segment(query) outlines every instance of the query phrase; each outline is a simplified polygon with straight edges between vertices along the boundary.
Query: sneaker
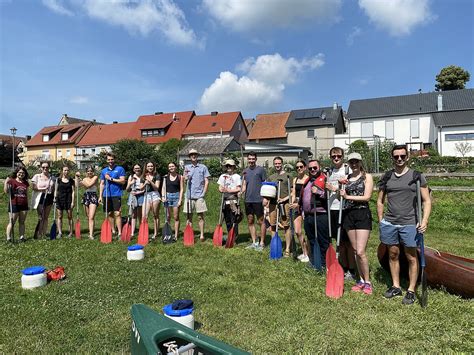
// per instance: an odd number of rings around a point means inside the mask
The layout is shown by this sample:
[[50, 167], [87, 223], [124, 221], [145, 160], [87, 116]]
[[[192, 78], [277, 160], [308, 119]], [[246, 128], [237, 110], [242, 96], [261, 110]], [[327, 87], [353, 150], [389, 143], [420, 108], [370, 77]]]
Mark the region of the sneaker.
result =
[[353, 274], [348, 270], [344, 275], [344, 280], [347, 281], [356, 281], [355, 275]]
[[301, 254], [296, 258], [301, 261], [305, 256], [304, 254]]
[[392, 286], [384, 293], [384, 297], [387, 298], [392, 298], [396, 296], [402, 296], [402, 294], [403, 294], [401, 289], [396, 287]]
[[415, 293], [412, 291], [408, 290], [405, 296], [402, 301], [402, 304], [406, 305], [410, 305], [414, 303], [416, 299]]
[[258, 244], [255, 248], [256, 251], [263, 251], [264, 247], [265, 246], [263, 246], [259, 244], [259, 246]]
[[351, 289], [352, 291], [357, 292], [361, 292], [365, 287], [365, 283], [361, 280], [359, 280]]
[[12, 238], [8, 237], [7, 237], [6, 241], [7, 243], [12, 242]]
[[259, 245], [257, 242], [256, 243], [252, 243], [245, 248], [247, 249], [256, 249]]
[[364, 294], [371, 295], [372, 293], [373, 292], [371, 283], [365, 283], [364, 287], [363, 287], [362, 291]]
[[309, 256], [305, 255], [303, 255], [303, 257], [299, 260], [304, 263], [308, 263], [310, 261]]
[[94, 236], [92, 235], [90, 235], [89, 238], [90, 240], [94, 240]]
[[21, 236], [19, 240], [21, 242], [26, 242], [26, 238], [23, 236]]

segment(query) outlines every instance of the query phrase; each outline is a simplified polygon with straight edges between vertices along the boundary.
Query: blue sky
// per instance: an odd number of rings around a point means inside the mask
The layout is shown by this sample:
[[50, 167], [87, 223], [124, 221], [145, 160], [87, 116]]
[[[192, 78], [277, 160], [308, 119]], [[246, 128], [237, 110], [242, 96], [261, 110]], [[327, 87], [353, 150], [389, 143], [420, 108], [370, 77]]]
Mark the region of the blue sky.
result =
[[[346, 111], [351, 100], [356, 99], [416, 93], [420, 88], [423, 92], [434, 91], [435, 77], [443, 67], [453, 64], [464, 68], [474, 75], [474, 2], [470, 0], [224, 0], [151, 0], [137, 1], [99, 0], [0, 0], [0, 81], [0, 97], [1, 133], [8, 133], [12, 126], [18, 128], [18, 135], [33, 135], [44, 126], [56, 124], [62, 114], [109, 123], [115, 120], [121, 122], [131, 121], [143, 114], [194, 110], [198, 113], [241, 110], [246, 119], [259, 113], [280, 112], [294, 109], [329, 106], [338, 101]], [[474, 77], [466, 86], [473, 87]]]

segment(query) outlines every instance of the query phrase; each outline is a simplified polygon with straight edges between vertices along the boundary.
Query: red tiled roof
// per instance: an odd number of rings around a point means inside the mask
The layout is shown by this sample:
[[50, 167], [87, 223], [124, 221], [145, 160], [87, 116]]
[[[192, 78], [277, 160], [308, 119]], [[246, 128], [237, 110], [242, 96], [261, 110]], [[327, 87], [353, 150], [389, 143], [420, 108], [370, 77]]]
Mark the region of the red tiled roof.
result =
[[195, 116], [188, 126], [184, 131], [184, 135], [190, 135], [211, 133], [230, 132], [236, 121], [241, 115], [241, 112], [228, 112], [224, 113], [219, 113], [215, 115], [199, 115]]
[[77, 146], [91, 146], [108, 145], [116, 143], [119, 140], [129, 138], [129, 135], [135, 124], [135, 122], [128, 122], [124, 123], [118, 123], [99, 125], [95, 125], [89, 128], [87, 132], [78, 143]]
[[[163, 143], [172, 138], [181, 139], [184, 131], [190, 121], [194, 120], [193, 116], [195, 116], [194, 111], [183, 111], [185, 112], [168, 113], [164, 113], [156, 115], [143, 115], [138, 118], [133, 128], [129, 133], [128, 138], [135, 139], [142, 139], [150, 144], [156, 144]], [[141, 137], [141, 130], [154, 129], [160, 129], [162, 128], [167, 128], [166, 132], [164, 136], [148, 137]]]
[[251, 140], [262, 139], [283, 138], [287, 137], [287, 133], [285, 127], [287, 121], [290, 114], [290, 111], [281, 113], [261, 114], [257, 115], [255, 123], [249, 135], [248, 139]]
[[[90, 121], [86, 123], [82, 123], [60, 126], [49, 126], [42, 129], [35, 135], [26, 143], [26, 147], [39, 146], [55, 145], [66, 144], [73, 144], [77, 142], [92, 124]], [[61, 138], [61, 133], [72, 132], [70, 131], [76, 130], [69, 138], [68, 140], [64, 141]], [[43, 142], [43, 135], [49, 134], [50, 138], [48, 142]]]

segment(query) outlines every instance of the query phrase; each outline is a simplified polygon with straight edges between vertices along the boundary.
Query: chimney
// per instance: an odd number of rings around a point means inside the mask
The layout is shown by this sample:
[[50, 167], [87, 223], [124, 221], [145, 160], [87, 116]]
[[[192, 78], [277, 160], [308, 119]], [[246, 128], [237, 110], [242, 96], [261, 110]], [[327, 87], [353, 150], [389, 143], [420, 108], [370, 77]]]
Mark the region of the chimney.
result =
[[333, 110], [337, 110], [338, 106], [337, 102], [334, 102], [333, 105]]
[[63, 114], [62, 117], [63, 119], [67, 119], [68, 117], [68, 115], [67, 114]]
[[119, 122], [117, 121], [113, 121], [113, 124], [117, 124]]
[[438, 102], [437, 107], [438, 111], [442, 111], [443, 109], [443, 99], [442, 94], [439, 94], [438, 97]]
[[160, 111], [159, 112], [155, 112], [154, 115], [160, 115], [164, 113]]
[[173, 113], [173, 115], [172, 119], [174, 122], [178, 122], [179, 120], [179, 119], [176, 115], [176, 113]]
[[26, 137], [26, 141], [32, 140], [31, 139], [31, 135], [26, 135], [25, 139]]
[[211, 116], [217, 116], [218, 112], [219, 111], [212, 111], [211, 114]]

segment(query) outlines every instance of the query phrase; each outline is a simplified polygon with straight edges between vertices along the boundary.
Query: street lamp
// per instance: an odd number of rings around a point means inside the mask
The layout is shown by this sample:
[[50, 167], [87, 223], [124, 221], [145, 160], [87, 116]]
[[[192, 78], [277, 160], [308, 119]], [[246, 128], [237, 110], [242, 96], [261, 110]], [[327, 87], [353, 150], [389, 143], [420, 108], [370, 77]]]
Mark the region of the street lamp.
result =
[[15, 165], [15, 135], [17, 131], [18, 130], [14, 127], [10, 129], [12, 136], [12, 168], [14, 171]]

